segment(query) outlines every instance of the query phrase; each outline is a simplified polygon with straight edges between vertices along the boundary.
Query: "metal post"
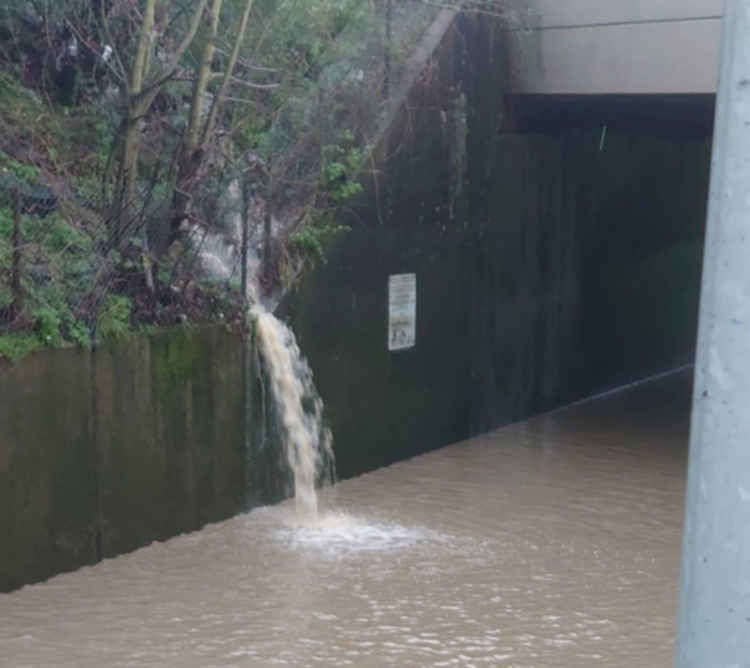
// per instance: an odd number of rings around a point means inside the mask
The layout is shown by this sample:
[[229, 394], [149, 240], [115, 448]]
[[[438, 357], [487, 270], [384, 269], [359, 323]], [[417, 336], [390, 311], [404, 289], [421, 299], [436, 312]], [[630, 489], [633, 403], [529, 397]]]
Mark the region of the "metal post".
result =
[[248, 296], [247, 290], [248, 286], [248, 269], [247, 264], [248, 254], [250, 206], [251, 200], [249, 175], [244, 174], [242, 178], [242, 208], [241, 255], [241, 292], [243, 300], [247, 300]]
[[682, 569], [682, 580], [676, 665], [680, 668], [750, 668], [750, 0], [727, 0], [726, 6], [720, 83], [718, 91], [695, 376]]
[[12, 300], [10, 306], [10, 319], [11, 324], [19, 317], [23, 310], [23, 293], [21, 279], [22, 268], [21, 233], [21, 217], [22, 211], [20, 190], [17, 186], [13, 191], [13, 224], [11, 236], [11, 246], [12, 250], [10, 283]]

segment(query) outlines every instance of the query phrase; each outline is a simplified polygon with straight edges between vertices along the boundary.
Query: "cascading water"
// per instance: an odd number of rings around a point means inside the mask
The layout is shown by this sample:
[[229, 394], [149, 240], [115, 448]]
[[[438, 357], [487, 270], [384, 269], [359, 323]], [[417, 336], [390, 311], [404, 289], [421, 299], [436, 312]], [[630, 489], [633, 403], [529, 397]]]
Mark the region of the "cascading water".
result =
[[334, 457], [331, 445], [331, 435], [323, 421], [323, 403], [314, 386], [311, 371], [298, 346], [292, 331], [269, 311], [257, 304], [251, 308], [250, 314], [255, 323], [257, 343], [263, 359], [282, 431], [286, 458], [293, 477], [294, 495], [298, 513], [313, 518], [318, 514], [318, 499], [316, 486], [334, 483]]
[[[281, 431], [284, 452], [292, 477], [294, 488], [293, 493], [299, 518], [306, 521], [317, 519], [319, 502], [316, 487], [333, 484], [335, 477], [334, 457], [331, 442], [331, 435], [323, 420], [323, 403], [314, 386], [311, 371], [298, 346], [293, 332], [272, 314], [272, 305], [264, 305], [256, 276], [261, 260], [254, 251], [248, 258], [248, 274], [247, 297], [252, 306], [249, 311], [249, 318], [254, 324], [257, 344], [265, 369]], [[232, 268], [237, 266], [237, 243], [227, 243], [220, 234], [203, 233], [199, 236], [196, 230], [195, 235], [200, 248], [200, 258], [204, 270], [218, 280], [225, 280], [233, 274]], [[230, 226], [237, 236], [240, 222]]]

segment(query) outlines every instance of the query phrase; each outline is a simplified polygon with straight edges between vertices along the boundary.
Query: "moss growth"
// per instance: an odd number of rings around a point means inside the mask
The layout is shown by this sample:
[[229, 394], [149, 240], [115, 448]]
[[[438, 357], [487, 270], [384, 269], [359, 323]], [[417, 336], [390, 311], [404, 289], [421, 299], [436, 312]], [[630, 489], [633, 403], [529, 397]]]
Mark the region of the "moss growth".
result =
[[170, 396], [177, 389], [181, 387], [185, 379], [194, 373], [202, 356], [202, 343], [200, 333], [196, 330], [185, 329], [165, 332], [153, 338], [154, 349], [159, 353], [155, 356], [154, 369], [154, 376], [158, 393], [162, 396]]

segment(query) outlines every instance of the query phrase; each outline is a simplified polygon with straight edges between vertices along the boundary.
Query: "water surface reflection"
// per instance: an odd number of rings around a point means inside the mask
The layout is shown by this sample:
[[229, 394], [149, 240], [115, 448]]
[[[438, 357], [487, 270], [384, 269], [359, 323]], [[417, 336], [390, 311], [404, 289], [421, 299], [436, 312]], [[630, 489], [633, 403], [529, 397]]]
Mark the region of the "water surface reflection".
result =
[[0, 597], [0, 663], [10, 666], [384, 666], [494, 666], [574, 668], [585, 666], [657, 667], [671, 665], [677, 595], [690, 381], [685, 374], [549, 414], [339, 484], [314, 524], [298, 519], [292, 504], [263, 509]]

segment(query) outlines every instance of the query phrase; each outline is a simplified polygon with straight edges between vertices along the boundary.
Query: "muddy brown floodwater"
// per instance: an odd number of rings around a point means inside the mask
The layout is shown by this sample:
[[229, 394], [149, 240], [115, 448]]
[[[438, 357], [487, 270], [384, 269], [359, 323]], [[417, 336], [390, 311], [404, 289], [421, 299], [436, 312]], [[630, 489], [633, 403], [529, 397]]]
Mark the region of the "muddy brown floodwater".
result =
[[681, 374], [536, 418], [339, 484], [314, 522], [298, 520], [292, 503], [263, 509], [0, 597], [0, 665], [16, 668], [134, 666], [483, 666], [578, 668], [589, 666], [643, 668], [671, 666], [677, 601], [690, 390], [689, 375]]

